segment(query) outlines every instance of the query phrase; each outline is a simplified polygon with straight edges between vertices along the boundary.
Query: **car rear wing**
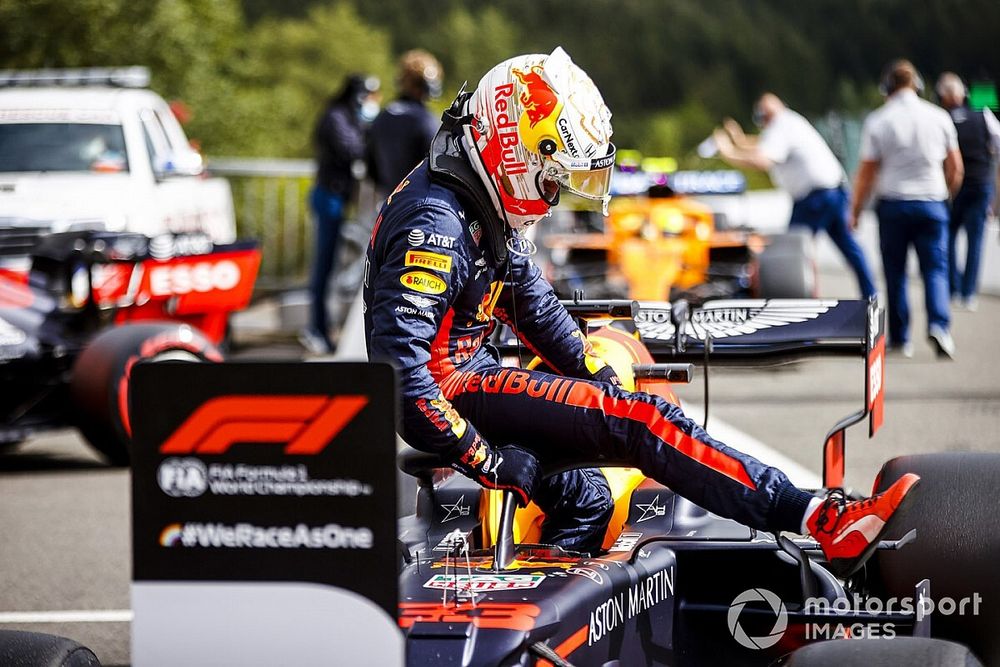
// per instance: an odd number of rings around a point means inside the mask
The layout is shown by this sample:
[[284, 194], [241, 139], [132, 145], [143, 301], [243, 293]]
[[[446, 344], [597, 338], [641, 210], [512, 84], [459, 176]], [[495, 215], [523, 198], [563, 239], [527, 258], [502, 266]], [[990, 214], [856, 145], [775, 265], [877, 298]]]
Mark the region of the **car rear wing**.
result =
[[562, 302], [586, 331], [607, 324], [629, 327], [641, 340], [656, 362], [668, 364], [711, 365], [770, 365], [813, 357], [843, 357], [864, 359], [865, 400], [861, 409], [839, 421], [827, 435], [824, 444], [824, 487], [843, 486], [845, 429], [868, 418], [870, 438], [884, 422], [884, 370], [885, 342], [884, 313], [876, 301], [823, 299], [736, 299], [712, 301], [691, 309], [685, 302], [586, 301], [578, 300]]

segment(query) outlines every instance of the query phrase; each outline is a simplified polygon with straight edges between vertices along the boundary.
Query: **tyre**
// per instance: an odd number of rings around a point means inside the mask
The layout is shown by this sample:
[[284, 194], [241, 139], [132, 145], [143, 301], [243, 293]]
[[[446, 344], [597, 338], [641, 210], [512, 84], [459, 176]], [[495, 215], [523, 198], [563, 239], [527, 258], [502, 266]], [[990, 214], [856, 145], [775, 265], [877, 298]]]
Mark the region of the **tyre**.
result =
[[768, 245], [758, 258], [758, 289], [760, 298], [814, 298], [817, 293], [816, 269], [813, 254], [813, 242], [811, 236], [797, 232], [773, 236]]
[[194, 362], [221, 361], [222, 355], [201, 333], [189, 326], [175, 323], [158, 322], [139, 324], [126, 324], [103, 331], [88, 344], [75, 362], [70, 383], [70, 394], [77, 426], [88, 442], [114, 465], [127, 465], [129, 461], [129, 445], [131, 438], [128, 399], [128, 386], [132, 367], [139, 361], [181, 360]]
[[[891, 460], [884, 465], [876, 482], [876, 491], [884, 490], [905, 473], [912, 472], [921, 476], [912, 505], [887, 534], [887, 539], [897, 539], [911, 529], [917, 529], [916, 540], [899, 551], [878, 551], [877, 560], [885, 596], [914, 596], [914, 585], [925, 578], [930, 580], [930, 597], [940, 607], [930, 616], [932, 635], [965, 643], [987, 664], [1000, 664], [1000, 578], [997, 574], [997, 555], [1000, 551], [1000, 516], [995, 486], [1000, 476], [1000, 453], [942, 453], [900, 457]], [[945, 598], [970, 600], [963, 614], [943, 608]], [[977, 608], [974, 604], [977, 594], [981, 601]]]
[[898, 636], [890, 640], [882, 638], [872, 639], [830, 640], [807, 645], [796, 650], [784, 664], [787, 667], [896, 667], [900, 665], [918, 665], [922, 667], [982, 667], [981, 663], [970, 652], [968, 648], [955, 643], [934, 639]]
[[29, 665], [37, 667], [100, 667], [100, 661], [91, 650], [70, 639], [54, 635], [33, 632], [6, 630], [0, 630], [0, 665]]

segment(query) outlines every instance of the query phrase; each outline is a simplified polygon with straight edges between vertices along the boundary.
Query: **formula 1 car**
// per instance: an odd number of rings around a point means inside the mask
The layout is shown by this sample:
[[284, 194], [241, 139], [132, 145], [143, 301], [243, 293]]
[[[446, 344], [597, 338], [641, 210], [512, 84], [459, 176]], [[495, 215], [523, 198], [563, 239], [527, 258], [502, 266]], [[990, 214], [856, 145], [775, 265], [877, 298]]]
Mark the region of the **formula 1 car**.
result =
[[221, 361], [218, 345], [225, 339], [228, 314], [248, 304], [261, 257], [254, 241], [217, 246], [207, 237], [165, 235], [153, 238], [124, 232], [80, 231], [47, 235], [33, 248], [29, 273], [0, 271], [0, 445], [16, 444], [37, 431], [76, 425], [89, 442], [114, 464], [127, 464], [130, 435], [127, 399], [130, 370], [139, 360]]
[[[996, 604], [978, 615], [956, 616], [944, 601], [980, 592], [985, 609], [991, 592], [1000, 593], [992, 565], [997, 541], [995, 508], [982, 501], [1000, 469], [1000, 457], [992, 455], [931, 455], [897, 458], [884, 465], [874, 491], [881, 491], [907, 471], [923, 477], [915, 505], [895, 525], [865, 568], [845, 582], [832, 576], [814, 539], [763, 533], [710, 513], [618, 461], [541, 461], [548, 475], [572, 467], [602, 465], [617, 502], [600, 554], [592, 557], [537, 543], [542, 516], [534, 504], [518, 510], [512, 494], [488, 491], [449, 469], [435, 455], [409, 450], [399, 454], [400, 470], [417, 478], [416, 514], [400, 520], [401, 573], [398, 617], [405, 634], [408, 665], [812, 665], [979, 665], [968, 646], [989, 662], [1000, 658]], [[596, 301], [567, 303], [598, 352], [615, 368], [627, 387], [657, 394], [676, 402], [670, 383], [689, 381], [695, 365], [762, 365], [813, 356], [844, 356], [864, 359], [864, 405], [832, 428], [823, 445], [823, 486], [843, 487], [846, 427], [867, 421], [872, 436], [883, 420], [884, 358], [883, 314], [874, 301], [800, 300], [733, 300], [713, 302], [693, 311], [684, 304]]]
[[696, 304], [712, 299], [741, 297], [806, 298], [816, 296], [816, 271], [809, 237], [798, 233], [779, 234], [766, 237], [746, 228], [736, 228], [691, 194], [740, 193], [745, 183], [739, 172], [680, 172], [665, 174], [618, 171], [615, 179], [644, 184], [641, 190], [618, 188], [606, 220], [582, 213], [560, 219], [561, 226], [547, 227], [541, 234], [540, 244], [548, 256], [548, 277], [559, 294], [569, 297], [578, 289], [593, 295], [631, 298], [640, 300], [683, 299]]

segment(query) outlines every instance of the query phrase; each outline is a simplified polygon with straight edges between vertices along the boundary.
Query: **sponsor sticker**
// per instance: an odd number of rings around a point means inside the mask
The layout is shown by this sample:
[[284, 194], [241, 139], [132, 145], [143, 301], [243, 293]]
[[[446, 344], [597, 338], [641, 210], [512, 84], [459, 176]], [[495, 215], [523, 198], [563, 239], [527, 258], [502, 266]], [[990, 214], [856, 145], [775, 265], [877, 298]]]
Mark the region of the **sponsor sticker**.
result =
[[641, 512], [641, 516], [636, 520], [636, 524], [642, 522], [656, 518], [666, 516], [666, 505], [659, 505], [660, 499], [658, 494], [651, 503], [638, 503], [634, 506]]
[[426, 236], [424, 232], [418, 229], [414, 229], [408, 233], [408, 243], [412, 246], [418, 246], [424, 244]]
[[425, 309], [429, 308], [435, 304], [435, 300], [433, 299], [417, 295], [409, 294], [403, 294], [402, 297], [416, 307], [421, 309]]
[[566, 570], [568, 574], [587, 578], [599, 585], [604, 585], [604, 580], [602, 574], [590, 568], [573, 567]]
[[450, 249], [454, 247], [456, 239], [453, 237], [437, 233], [427, 233], [419, 229], [414, 229], [409, 232], [407, 237], [408, 243], [412, 246], [416, 247], [424, 245], [430, 245]]
[[464, 504], [464, 494], [454, 503], [440, 505], [441, 509], [445, 510], [446, 514], [441, 520], [441, 524], [462, 517], [470, 516], [471, 506]]
[[434, 314], [430, 311], [418, 309], [404, 305], [400, 305], [395, 308], [395, 312], [398, 314], [423, 317], [427, 319], [434, 319]]
[[431, 550], [437, 552], [445, 552], [450, 553], [465, 548], [471, 535], [471, 531], [464, 531], [461, 529], [455, 529], [443, 537], [437, 545]]
[[490, 575], [484, 574], [466, 575], [439, 574], [433, 576], [422, 587], [430, 589], [465, 591], [477, 593], [510, 590], [521, 590], [537, 588], [545, 579], [545, 575], [511, 574], [502, 574]]
[[629, 552], [636, 546], [641, 538], [643, 533], [639, 532], [622, 532], [609, 550], [611, 552]]
[[150, 291], [153, 296], [184, 295], [193, 292], [205, 293], [214, 290], [226, 291], [234, 289], [241, 281], [240, 267], [234, 261], [223, 260], [218, 262], [200, 262], [193, 264], [178, 264], [153, 267], [150, 271]]
[[452, 259], [450, 256], [432, 252], [412, 250], [406, 252], [405, 261], [405, 266], [415, 266], [445, 273], [450, 273], [452, 266]]
[[297, 549], [371, 549], [373, 545], [372, 531], [366, 527], [346, 527], [333, 523], [320, 526], [309, 526], [301, 523], [295, 526], [260, 526], [248, 523], [225, 524], [217, 523], [186, 522], [167, 525], [161, 532], [159, 542], [162, 547], [201, 548]]
[[445, 281], [431, 274], [421, 271], [411, 271], [400, 276], [400, 283], [409, 289], [426, 294], [430, 294], [434, 295], [443, 293], [447, 289], [447, 285]]
[[436, 233], [427, 234], [426, 242], [431, 245], [450, 249], [454, 247], [456, 238]]
[[668, 568], [651, 574], [631, 586], [626, 590], [615, 594], [591, 610], [588, 631], [588, 647], [600, 641], [631, 619], [645, 612], [666, 600], [673, 598], [675, 577], [674, 569], [672, 565]]

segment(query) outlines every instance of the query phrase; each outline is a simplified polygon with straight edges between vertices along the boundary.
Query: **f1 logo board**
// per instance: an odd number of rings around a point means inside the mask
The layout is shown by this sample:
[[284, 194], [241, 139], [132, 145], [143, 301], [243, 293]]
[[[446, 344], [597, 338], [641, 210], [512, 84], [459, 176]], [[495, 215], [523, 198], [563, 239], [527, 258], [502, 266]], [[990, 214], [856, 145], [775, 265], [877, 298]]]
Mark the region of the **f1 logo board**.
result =
[[132, 374], [131, 414], [133, 427], [133, 587], [132, 659], [135, 665], [180, 664], [328, 664], [331, 654], [352, 664], [402, 664], [403, 644], [397, 624], [395, 422], [396, 401], [393, 370], [385, 364], [259, 363], [196, 364], [163, 362], [137, 365]]

